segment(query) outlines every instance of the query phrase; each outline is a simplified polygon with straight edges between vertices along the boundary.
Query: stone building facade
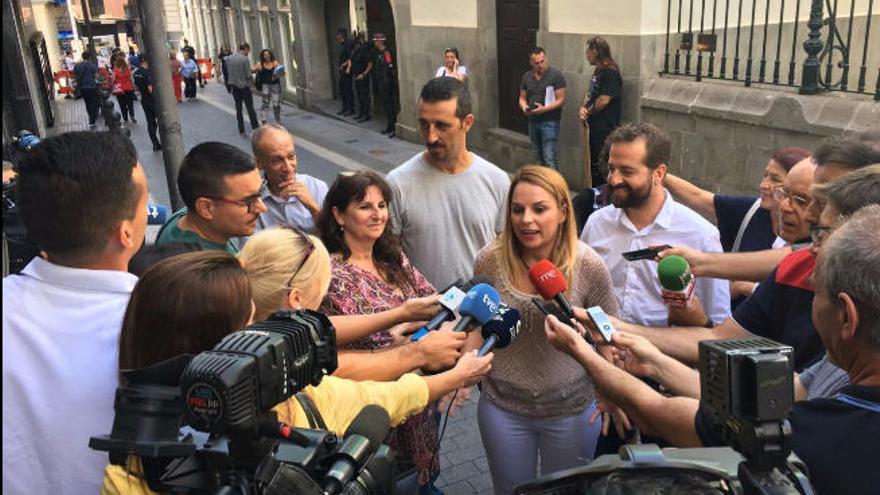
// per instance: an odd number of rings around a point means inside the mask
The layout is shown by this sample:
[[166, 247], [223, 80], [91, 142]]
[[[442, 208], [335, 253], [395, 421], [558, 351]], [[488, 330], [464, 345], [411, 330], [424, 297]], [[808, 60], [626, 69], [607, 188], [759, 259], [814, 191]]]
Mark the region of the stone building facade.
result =
[[[671, 133], [675, 142], [671, 170], [716, 189], [731, 192], [753, 192], [759, 175], [773, 149], [785, 145], [815, 146], [822, 138], [845, 131], [880, 126], [880, 107], [871, 96], [845, 93], [799, 96], [795, 87], [712, 81], [659, 74], [667, 52], [667, 23], [682, 15], [674, 4], [658, 0], [394, 0], [188, 0], [195, 33], [191, 41], [201, 53], [216, 54], [222, 44], [232, 47], [246, 39], [255, 51], [270, 46], [288, 67], [284, 98], [310, 109], [335, 96], [333, 36], [337, 28], [386, 33], [398, 59], [400, 113], [398, 119], [398, 137], [418, 141], [416, 110], [418, 91], [441, 65], [445, 47], [457, 47], [469, 72], [476, 122], [468, 140], [472, 146], [509, 172], [530, 161], [522, 117], [516, 115], [516, 93], [522, 72], [527, 69], [528, 49], [536, 44], [545, 48], [550, 64], [563, 72], [568, 83], [559, 144], [560, 167], [573, 189], [580, 189], [584, 177], [582, 132], [577, 122], [577, 108], [585, 95], [592, 69], [585, 59], [585, 42], [597, 34], [607, 39], [623, 76], [623, 120], [656, 122]], [[790, 9], [765, 32], [788, 39], [797, 24], [804, 38], [811, 0], [802, 0], [798, 18]], [[854, 39], [860, 40], [867, 28], [869, 0], [853, 2]], [[685, 0], [691, 20], [710, 16], [720, 24], [724, 12], [700, 12], [701, 2]], [[880, 49], [868, 52], [869, 81], [874, 84], [880, 62]], [[753, 5], [761, 25], [767, 0], [758, 0]], [[880, 28], [880, 8], [870, 18], [873, 31]], [[760, 47], [764, 31], [759, 27], [750, 39]], [[806, 55], [798, 40], [795, 57], [800, 64]], [[672, 45], [678, 44], [678, 29], [673, 25]], [[750, 17], [752, 5], [746, 5], [745, 19]], [[748, 40], [743, 35], [740, 45], [744, 51]], [[880, 40], [880, 33], [875, 33], [871, 43]]]

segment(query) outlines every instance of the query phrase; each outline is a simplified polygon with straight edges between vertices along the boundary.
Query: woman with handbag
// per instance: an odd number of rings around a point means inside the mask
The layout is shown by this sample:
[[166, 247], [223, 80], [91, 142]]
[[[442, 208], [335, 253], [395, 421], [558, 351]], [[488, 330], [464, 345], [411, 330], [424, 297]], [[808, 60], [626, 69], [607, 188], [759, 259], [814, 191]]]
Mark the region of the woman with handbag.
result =
[[252, 69], [252, 72], [256, 73], [255, 85], [258, 92], [262, 93], [262, 105], [260, 111], [260, 122], [265, 124], [268, 120], [270, 103], [274, 111], [275, 121], [280, 123], [281, 99], [281, 80], [286, 74], [286, 68], [275, 57], [272, 51], [268, 49], [264, 49], [260, 52], [259, 61]]
[[135, 90], [131, 70], [124, 56], [117, 56], [114, 60], [114, 65], [112, 71], [112, 93], [116, 96], [124, 122], [128, 122], [130, 114], [132, 123], [137, 123], [134, 112]]

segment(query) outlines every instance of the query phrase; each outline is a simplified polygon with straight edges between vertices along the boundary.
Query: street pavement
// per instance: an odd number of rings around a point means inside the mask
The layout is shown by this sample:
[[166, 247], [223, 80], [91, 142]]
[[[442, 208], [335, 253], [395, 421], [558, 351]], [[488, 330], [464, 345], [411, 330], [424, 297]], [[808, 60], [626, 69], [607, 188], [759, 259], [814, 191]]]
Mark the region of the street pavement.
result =
[[[373, 130], [374, 121], [362, 125], [335, 117], [332, 105], [327, 105], [326, 114], [314, 114], [286, 104], [282, 108], [282, 123], [295, 137], [298, 159], [298, 171], [332, 183], [340, 172], [348, 170], [371, 169], [384, 174], [423, 150], [422, 146], [397, 139], [391, 139]], [[475, 390], [472, 398], [454, 417], [450, 417], [441, 443], [440, 457], [441, 473], [436, 485], [448, 495], [459, 495], [491, 493], [491, 479], [477, 424], [476, 404], [479, 394]], [[204, 89], [199, 88], [197, 101], [178, 103], [178, 109], [185, 150], [207, 141], [220, 141], [234, 145], [250, 153], [250, 140], [238, 134], [232, 97], [222, 85], [212, 81]], [[140, 103], [136, 101], [135, 108], [138, 123], [125, 125], [131, 132], [131, 139], [137, 149], [140, 163], [145, 169], [153, 202], [166, 205], [170, 204], [162, 153], [152, 151]], [[49, 134], [88, 129], [85, 107], [82, 100], [56, 100], [56, 125]], [[148, 229], [148, 241], [155, 237], [158, 227]], [[260, 99], [255, 96], [255, 108], [259, 111]], [[249, 123], [245, 115], [245, 125], [249, 130]], [[105, 129], [99, 116], [100, 129]]]

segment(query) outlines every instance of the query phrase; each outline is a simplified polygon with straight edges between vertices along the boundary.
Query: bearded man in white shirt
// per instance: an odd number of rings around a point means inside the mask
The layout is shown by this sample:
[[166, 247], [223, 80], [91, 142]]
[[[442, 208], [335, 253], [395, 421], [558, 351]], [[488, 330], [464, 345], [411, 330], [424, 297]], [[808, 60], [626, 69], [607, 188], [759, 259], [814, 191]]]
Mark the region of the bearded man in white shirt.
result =
[[[606, 207], [591, 215], [580, 238], [603, 257], [609, 269], [622, 320], [649, 326], [668, 327], [668, 309], [661, 296], [661, 288], [657, 274], [657, 263], [652, 260], [627, 261], [620, 255], [624, 252], [644, 249], [654, 245], [684, 245], [706, 252], [722, 252], [719, 233], [716, 227], [692, 210], [676, 202], [662, 186], [670, 156], [671, 142], [669, 135], [654, 124], [625, 124], [610, 134], [606, 141], [608, 152], [608, 185], [613, 207]], [[699, 278], [694, 291], [711, 322], [718, 324], [730, 316], [729, 283], [721, 279]]]
[[137, 278], [126, 271], [130, 260], [143, 244], [147, 220], [148, 183], [132, 143], [116, 132], [72, 132], [44, 140], [21, 158], [16, 188], [18, 204], [29, 237], [46, 255], [32, 260], [19, 274], [3, 278], [3, 494], [98, 494], [108, 454], [88, 449], [90, 436], [107, 434], [112, 428], [118, 371], [118, 342], [123, 316]]

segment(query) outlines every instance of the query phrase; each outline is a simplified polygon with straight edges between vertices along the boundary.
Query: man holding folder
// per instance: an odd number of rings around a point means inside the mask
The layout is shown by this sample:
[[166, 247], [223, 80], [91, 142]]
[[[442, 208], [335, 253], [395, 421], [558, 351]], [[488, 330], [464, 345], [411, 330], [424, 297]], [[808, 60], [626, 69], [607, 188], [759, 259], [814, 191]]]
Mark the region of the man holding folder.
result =
[[537, 163], [551, 167], [558, 170], [557, 153], [557, 142], [562, 110], [566, 97], [566, 80], [559, 70], [549, 66], [544, 49], [536, 46], [530, 52], [529, 62], [531, 69], [523, 75], [519, 100], [519, 106], [522, 112], [529, 117], [529, 136], [531, 141], [533, 154]]

